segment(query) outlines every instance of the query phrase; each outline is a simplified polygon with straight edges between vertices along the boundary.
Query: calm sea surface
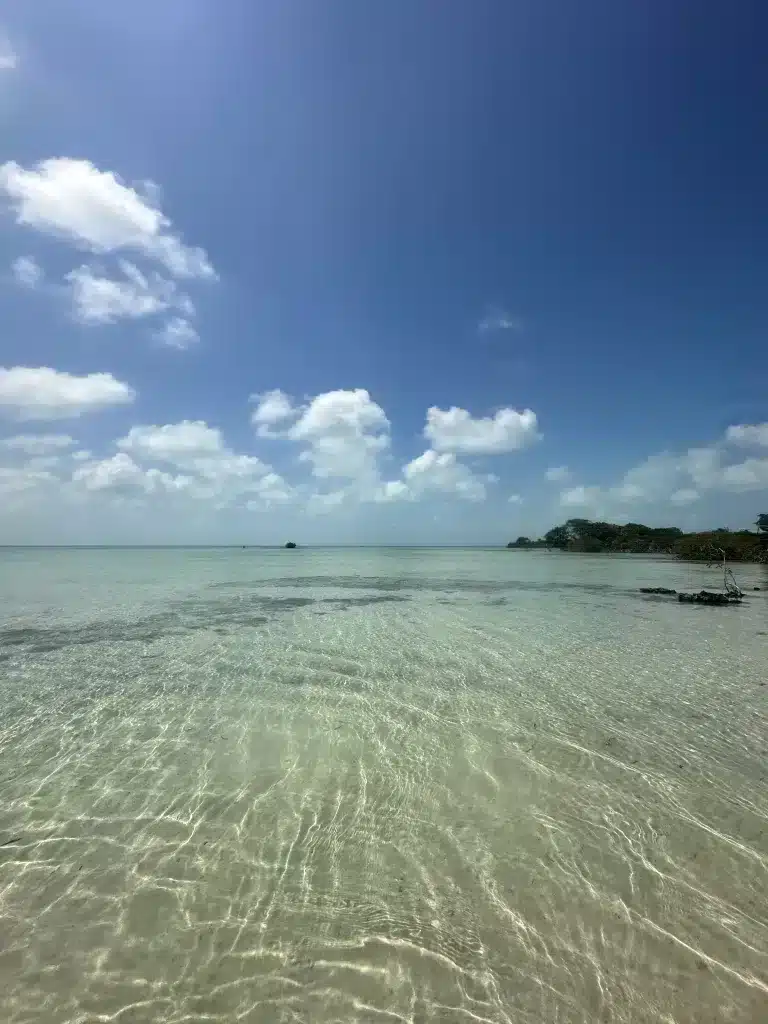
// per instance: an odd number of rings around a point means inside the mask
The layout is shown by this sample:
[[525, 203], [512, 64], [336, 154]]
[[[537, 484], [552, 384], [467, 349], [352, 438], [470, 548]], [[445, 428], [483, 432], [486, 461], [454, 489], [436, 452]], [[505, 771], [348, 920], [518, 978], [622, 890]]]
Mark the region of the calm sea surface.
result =
[[696, 607], [638, 594], [641, 585], [718, 586], [714, 570], [661, 559], [474, 550], [5, 550], [0, 553], [0, 1016], [7, 1024], [286, 1022], [487, 1022], [654, 1022], [674, 1024], [768, 1021], [768, 574], [763, 566], [736, 567], [742, 587], [763, 586], [740, 607]]

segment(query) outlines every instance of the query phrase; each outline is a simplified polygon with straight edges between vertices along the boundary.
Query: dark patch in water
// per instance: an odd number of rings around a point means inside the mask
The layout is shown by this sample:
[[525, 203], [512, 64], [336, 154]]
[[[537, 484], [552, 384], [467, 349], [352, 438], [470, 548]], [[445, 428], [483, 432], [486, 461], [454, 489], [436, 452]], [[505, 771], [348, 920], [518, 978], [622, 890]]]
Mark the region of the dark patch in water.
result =
[[397, 603], [411, 600], [410, 596], [390, 595], [371, 595], [366, 597], [352, 598], [328, 598], [320, 599], [323, 604], [329, 605], [339, 610], [348, 610], [353, 608], [388, 603]]
[[268, 584], [246, 581], [211, 584], [211, 588], [235, 588], [243, 590], [259, 589], [265, 586], [280, 588], [330, 588], [356, 590], [367, 590], [391, 593], [406, 591], [421, 592], [458, 592], [500, 594], [518, 591], [553, 592], [560, 590], [578, 590], [590, 593], [629, 593], [629, 589], [606, 583], [583, 583], [579, 582], [510, 580], [502, 581], [480, 580], [461, 577], [454, 578], [355, 576], [298, 576], [270, 580]]
[[291, 598], [279, 598], [270, 597], [259, 599], [259, 604], [265, 611], [289, 611], [300, 608], [306, 607], [317, 602], [315, 598], [303, 598], [299, 597]]
[[[263, 627], [269, 620], [271, 615], [290, 612], [314, 604], [316, 599], [301, 597], [249, 597], [226, 601], [204, 600], [192, 598], [171, 602], [165, 611], [131, 621], [116, 619], [96, 621], [76, 625], [0, 627], [0, 648], [23, 648], [34, 653], [50, 653], [70, 647], [103, 643], [111, 644], [129, 642], [148, 643], [201, 630], [210, 630], [224, 635], [233, 629]], [[0, 651], [0, 657], [6, 661], [11, 655], [5, 651]]]
[[183, 631], [172, 626], [176, 623], [175, 617], [158, 615], [130, 622], [117, 620], [89, 623], [77, 626], [39, 627], [27, 627], [0, 629], [0, 645], [8, 647], [25, 647], [36, 653], [47, 653], [71, 646], [95, 644], [102, 642], [151, 642]]

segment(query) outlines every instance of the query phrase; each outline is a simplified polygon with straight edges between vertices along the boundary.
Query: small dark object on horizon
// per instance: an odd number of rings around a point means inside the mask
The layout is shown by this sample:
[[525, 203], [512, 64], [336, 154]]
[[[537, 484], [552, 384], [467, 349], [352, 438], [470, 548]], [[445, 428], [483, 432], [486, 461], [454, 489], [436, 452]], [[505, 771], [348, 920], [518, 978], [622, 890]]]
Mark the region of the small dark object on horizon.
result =
[[742, 599], [740, 595], [702, 590], [697, 593], [682, 593], [678, 594], [678, 601], [686, 603], [699, 603], [711, 605], [726, 605], [734, 603], [740, 603]]
[[761, 589], [760, 587], [756, 586], [754, 586], [753, 589], [755, 591], [760, 591]]
[[663, 595], [673, 595], [677, 594], [677, 590], [661, 587], [641, 587], [640, 590], [642, 593]]
[[290, 541], [285, 544], [285, 548], [288, 549], [295, 549], [297, 546], [295, 542]]

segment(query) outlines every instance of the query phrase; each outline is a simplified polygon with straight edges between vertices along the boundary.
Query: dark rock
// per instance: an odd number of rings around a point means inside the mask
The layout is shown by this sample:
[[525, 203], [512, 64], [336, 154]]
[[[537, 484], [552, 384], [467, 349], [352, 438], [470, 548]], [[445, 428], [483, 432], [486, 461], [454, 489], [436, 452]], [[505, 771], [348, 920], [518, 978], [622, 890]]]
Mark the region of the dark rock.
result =
[[756, 586], [754, 586], [753, 589], [755, 591], [760, 591], [761, 589], [760, 587]]
[[297, 546], [295, 542], [288, 542], [285, 544], [285, 548], [290, 549], [295, 549]]
[[641, 587], [640, 590], [642, 593], [663, 595], [674, 595], [678, 592], [676, 590], [662, 587]]
[[678, 594], [678, 601], [686, 603], [698, 603], [710, 605], [727, 605], [733, 603], [738, 603], [742, 600], [740, 595], [702, 590], [697, 593], [682, 593]]

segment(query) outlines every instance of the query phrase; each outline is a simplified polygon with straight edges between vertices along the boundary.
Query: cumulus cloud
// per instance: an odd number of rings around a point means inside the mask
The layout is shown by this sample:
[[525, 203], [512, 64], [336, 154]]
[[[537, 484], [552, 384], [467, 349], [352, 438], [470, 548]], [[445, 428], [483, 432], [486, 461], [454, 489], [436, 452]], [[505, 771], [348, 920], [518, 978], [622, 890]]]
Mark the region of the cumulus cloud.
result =
[[35, 260], [31, 257], [21, 256], [14, 260], [11, 265], [11, 271], [14, 278], [20, 286], [32, 289], [36, 287], [43, 279], [43, 270]]
[[664, 452], [650, 456], [637, 466], [630, 468], [616, 484], [608, 487], [578, 487], [562, 492], [560, 500], [564, 506], [587, 505], [601, 509], [604, 513], [617, 515], [621, 510], [634, 505], [650, 503], [684, 506], [696, 502], [706, 493], [740, 492], [768, 488], [768, 458], [751, 457], [738, 462], [734, 446], [763, 447], [768, 439], [768, 424], [744, 424], [729, 427], [721, 439], [709, 445], [692, 448], [680, 453]]
[[259, 436], [285, 439], [302, 445], [299, 461], [309, 463], [314, 478], [349, 481], [345, 486], [318, 494], [311, 502], [322, 511], [349, 499], [378, 502], [415, 500], [427, 494], [444, 493], [471, 500], [480, 500], [485, 497], [487, 484], [499, 482], [494, 474], [478, 474], [457, 459], [457, 453], [492, 454], [515, 450], [527, 442], [525, 436], [535, 425], [535, 414], [505, 409], [486, 419], [473, 419], [464, 409], [452, 408], [446, 412], [435, 407], [428, 411], [425, 434], [434, 442], [429, 449], [403, 467], [401, 479], [385, 480], [382, 469], [390, 444], [390, 423], [382, 407], [363, 389], [322, 392], [300, 408], [285, 392], [275, 390], [252, 396], [251, 401], [257, 403], [251, 417]]
[[185, 420], [178, 423], [159, 426], [151, 425], [133, 426], [127, 436], [117, 441], [117, 447], [124, 451], [146, 458], [175, 463], [183, 462], [190, 458], [222, 454], [226, 449], [222, 434], [218, 428], [211, 427], [203, 420], [192, 421]]
[[473, 418], [467, 410], [457, 407], [444, 410], [432, 406], [428, 411], [424, 434], [436, 451], [472, 454], [497, 454], [519, 450], [538, 439], [537, 420], [536, 414], [530, 409], [518, 412], [510, 408], [502, 408], [493, 417]]
[[246, 508], [253, 511], [262, 503], [273, 504], [293, 501], [296, 497], [294, 489], [278, 474], [274, 472], [269, 472], [255, 480], [250, 490], [258, 496], [258, 501], [251, 500], [246, 503]]
[[545, 474], [546, 481], [556, 483], [562, 483], [566, 482], [570, 479], [571, 473], [566, 465], [548, 468]]
[[722, 474], [722, 488], [737, 491], [768, 488], [768, 458], [759, 459], [755, 458], [750, 458], [741, 463], [733, 464], [724, 468]]
[[60, 434], [41, 434], [33, 435], [23, 434], [0, 439], [0, 448], [6, 451], [22, 453], [29, 456], [41, 456], [59, 452], [72, 447], [76, 441], [68, 435]]
[[251, 415], [251, 423], [257, 428], [257, 432], [260, 436], [269, 437], [280, 436], [272, 428], [299, 414], [300, 410], [295, 407], [290, 397], [279, 389], [274, 389], [263, 393], [251, 395], [249, 400], [255, 404], [255, 408]]
[[212, 278], [215, 272], [204, 250], [184, 244], [155, 202], [160, 191], [149, 182], [140, 190], [124, 184], [114, 172], [100, 170], [88, 160], [56, 157], [43, 160], [29, 169], [11, 160], [0, 166], [0, 189], [6, 194], [16, 214], [17, 223], [67, 240], [95, 253], [103, 254], [134, 251], [162, 264], [174, 276], [192, 278]]
[[89, 266], [81, 266], [68, 273], [65, 278], [70, 289], [74, 313], [77, 319], [85, 323], [96, 324], [113, 323], [122, 319], [135, 319], [161, 313], [179, 301], [186, 305], [188, 301], [185, 296], [178, 296], [174, 284], [158, 275], [148, 278], [132, 263], [122, 260], [118, 263], [124, 276], [120, 278], [112, 278], [96, 273]]
[[731, 443], [747, 446], [764, 447], [768, 447], [768, 423], [750, 425], [738, 425], [730, 426], [726, 432], [726, 440]]
[[181, 351], [187, 349], [199, 341], [199, 334], [189, 320], [182, 317], [173, 317], [165, 323], [156, 336], [161, 343], [167, 346]]
[[388, 502], [412, 499], [415, 495], [405, 482], [400, 480], [394, 480], [383, 483], [377, 490], [374, 495], [374, 500], [378, 502]]
[[485, 480], [471, 471], [468, 467], [457, 461], [456, 456], [451, 452], [438, 452], [433, 449], [428, 449], [404, 467], [403, 474], [410, 491], [417, 496], [426, 492], [434, 491], [452, 494], [467, 500], [480, 501], [486, 497]]
[[[299, 461], [308, 464], [313, 478], [324, 480], [347, 480], [350, 484], [334, 493], [353, 494], [360, 500], [376, 500], [380, 485], [379, 457], [390, 447], [389, 422], [384, 411], [364, 389], [342, 390], [320, 393], [302, 407], [296, 406], [290, 396], [276, 389], [250, 397], [256, 406], [250, 418], [259, 436], [296, 442], [300, 447]], [[329, 506], [320, 497], [315, 503], [322, 511]]]
[[[131, 188], [113, 172], [100, 170], [88, 161], [56, 156], [26, 169], [12, 160], [0, 165], [0, 187], [16, 217], [16, 222], [105, 258], [115, 256], [117, 269], [80, 265], [64, 275], [65, 287], [76, 319], [85, 324], [104, 324], [174, 313], [154, 335], [166, 345], [184, 350], [199, 339], [191, 320], [196, 312], [190, 297], [178, 290], [176, 279], [209, 279], [217, 277], [204, 249], [185, 245], [159, 207], [159, 189], [150, 181]], [[30, 288], [39, 283], [42, 272], [33, 259], [21, 256], [11, 267], [18, 282]], [[147, 273], [122, 255], [147, 260], [154, 268]]]
[[102, 460], [89, 462], [76, 469], [72, 477], [73, 482], [82, 486], [88, 491], [108, 491], [124, 493], [132, 493], [138, 490], [147, 494], [185, 490], [193, 483], [190, 477], [172, 475], [152, 467], [148, 469], [141, 467], [127, 454], [120, 452], [113, 456]]
[[135, 390], [109, 373], [93, 373], [80, 376], [46, 367], [27, 367], [17, 366], [10, 368], [0, 367], [0, 415], [19, 421], [56, 420], [78, 417], [86, 413], [131, 403], [135, 397]]
[[523, 497], [519, 494], [513, 493], [507, 499], [510, 504], [521, 504], [523, 501]]
[[377, 481], [378, 475], [377, 456], [389, 447], [389, 422], [383, 410], [364, 389], [330, 391], [316, 396], [303, 411], [296, 423], [286, 432], [285, 436], [306, 445], [299, 458], [311, 465], [313, 476], [320, 478], [342, 478], [355, 480], [361, 483]]
[[293, 489], [267, 464], [255, 456], [236, 453], [227, 446], [220, 430], [210, 426], [204, 421], [186, 421], [173, 424], [134, 426], [116, 445], [122, 453], [130, 456], [136, 463], [155, 462], [169, 466], [187, 475], [194, 482], [189, 486], [198, 496], [234, 498], [241, 495], [257, 495], [268, 501], [288, 501], [293, 495]]

